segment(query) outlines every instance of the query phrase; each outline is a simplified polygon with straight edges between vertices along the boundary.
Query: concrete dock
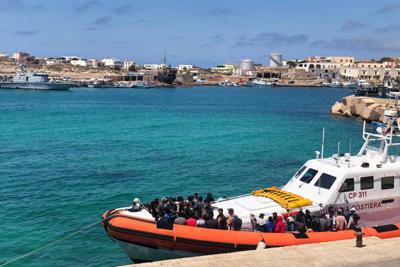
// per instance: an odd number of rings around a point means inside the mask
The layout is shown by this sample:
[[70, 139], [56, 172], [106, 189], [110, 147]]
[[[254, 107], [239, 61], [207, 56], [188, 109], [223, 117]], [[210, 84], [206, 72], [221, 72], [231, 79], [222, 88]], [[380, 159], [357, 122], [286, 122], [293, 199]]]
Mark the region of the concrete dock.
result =
[[191, 266], [189, 267], [222, 266], [230, 267], [235, 266], [265, 266], [294, 267], [299, 266], [303, 267], [314, 266], [350, 266], [354, 267], [361, 266], [365, 267], [374, 266], [400, 266], [400, 238], [382, 239], [375, 237], [364, 238], [365, 247], [359, 248], [355, 247], [355, 239], [324, 243], [285, 247], [256, 250], [224, 254], [212, 255], [189, 258], [177, 259], [136, 265], [126, 265], [133, 267], [141, 266], [142, 267], [166, 267], [170, 266], [176, 267]]

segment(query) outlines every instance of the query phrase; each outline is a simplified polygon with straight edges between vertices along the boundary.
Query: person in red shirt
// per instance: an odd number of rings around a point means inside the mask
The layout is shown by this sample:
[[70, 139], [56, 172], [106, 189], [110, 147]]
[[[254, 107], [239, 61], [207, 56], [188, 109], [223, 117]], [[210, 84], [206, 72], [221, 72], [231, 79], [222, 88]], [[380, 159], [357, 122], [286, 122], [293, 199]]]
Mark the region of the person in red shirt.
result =
[[192, 212], [189, 217], [186, 221], [186, 225], [194, 227], [196, 227], [197, 220], [196, 219], [194, 216], [194, 213]]
[[282, 216], [278, 216], [277, 218], [277, 222], [275, 226], [274, 232], [277, 233], [284, 233], [286, 229], [285, 223], [283, 221]]

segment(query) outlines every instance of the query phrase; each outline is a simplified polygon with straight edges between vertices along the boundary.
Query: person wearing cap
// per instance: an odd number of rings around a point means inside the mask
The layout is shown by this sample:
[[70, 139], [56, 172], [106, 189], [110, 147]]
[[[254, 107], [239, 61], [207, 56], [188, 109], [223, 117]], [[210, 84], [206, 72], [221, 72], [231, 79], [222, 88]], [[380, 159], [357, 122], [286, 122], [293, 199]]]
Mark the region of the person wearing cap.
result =
[[356, 210], [353, 206], [350, 210], [350, 213], [348, 221], [347, 228], [350, 229], [350, 226], [354, 224], [354, 215], [355, 215], [359, 216], [356, 214]]

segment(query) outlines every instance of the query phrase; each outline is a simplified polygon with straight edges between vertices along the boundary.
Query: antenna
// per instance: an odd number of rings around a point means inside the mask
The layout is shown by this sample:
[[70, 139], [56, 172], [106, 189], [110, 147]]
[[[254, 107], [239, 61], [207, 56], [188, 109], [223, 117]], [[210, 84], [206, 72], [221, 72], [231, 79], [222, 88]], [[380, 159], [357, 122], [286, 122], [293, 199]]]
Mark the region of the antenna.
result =
[[324, 149], [325, 135], [325, 128], [323, 128], [322, 137], [321, 152], [321, 157], [323, 160], [324, 156]]
[[338, 148], [337, 153], [338, 157], [340, 157], [340, 142], [338, 142], [337, 150]]
[[166, 49], [165, 47], [164, 51], [164, 55], [162, 60], [164, 65], [165, 64], [166, 66], [167, 62], [167, 59], [166, 52], [167, 54]]
[[351, 141], [351, 137], [349, 140], [349, 152], [348, 152], [351, 156], [351, 146], [352, 142]]

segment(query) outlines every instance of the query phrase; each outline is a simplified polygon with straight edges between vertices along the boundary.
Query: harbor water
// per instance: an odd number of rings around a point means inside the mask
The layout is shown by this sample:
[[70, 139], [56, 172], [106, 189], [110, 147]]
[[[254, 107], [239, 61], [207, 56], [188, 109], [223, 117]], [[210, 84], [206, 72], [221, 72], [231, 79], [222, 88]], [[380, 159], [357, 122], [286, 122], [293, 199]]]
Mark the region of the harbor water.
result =
[[[274, 185], [283, 185], [305, 160], [315, 157], [315, 151], [320, 150], [322, 129], [326, 129], [325, 156], [337, 153], [339, 141], [342, 153], [359, 149], [362, 122], [356, 119], [333, 117], [330, 113], [331, 104], [352, 92], [339, 88], [296, 88], [197, 87], [172, 89], [76, 89], [66, 92], [48, 92], [0, 90], [0, 222], [0, 264], [37, 248], [99, 220], [103, 212], [109, 209], [129, 205], [135, 196], [146, 202], [156, 197], [169, 195], [173, 196], [212, 192], [217, 197], [245, 194], [257, 189]], [[106, 234], [102, 226], [98, 225], [17, 262], [11, 266], [113, 266], [131, 263], [123, 251]]]

